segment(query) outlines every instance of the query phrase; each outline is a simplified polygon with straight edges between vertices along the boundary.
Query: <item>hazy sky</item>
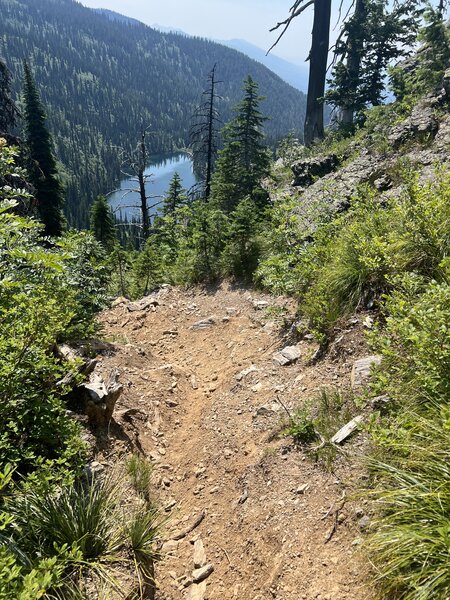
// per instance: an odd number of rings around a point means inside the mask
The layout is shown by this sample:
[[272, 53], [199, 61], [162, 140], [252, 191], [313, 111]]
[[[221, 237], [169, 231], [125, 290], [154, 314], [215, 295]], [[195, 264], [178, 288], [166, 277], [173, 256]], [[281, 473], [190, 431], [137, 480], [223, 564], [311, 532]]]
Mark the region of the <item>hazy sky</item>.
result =
[[[221, 40], [241, 38], [267, 50], [276, 38], [275, 33], [270, 33], [269, 29], [279, 21], [286, 18], [293, 0], [79, 0], [85, 5], [90, 7], [107, 8], [138, 19], [149, 25], [157, 24], [182, 30], [189, 34]], [[277, 55], [299, 63], [304, 61], [308, 53], [311, 38], [312, 16], [312, 7], [294, 22], [275, 51]]]

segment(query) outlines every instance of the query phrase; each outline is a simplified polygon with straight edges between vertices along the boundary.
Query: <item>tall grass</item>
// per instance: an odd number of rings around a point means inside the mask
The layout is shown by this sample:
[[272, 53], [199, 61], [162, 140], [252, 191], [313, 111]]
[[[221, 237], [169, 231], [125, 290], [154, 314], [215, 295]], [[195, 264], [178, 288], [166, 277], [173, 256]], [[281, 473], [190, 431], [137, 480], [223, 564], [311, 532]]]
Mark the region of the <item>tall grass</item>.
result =
[[380, 459], [371, 459], [370, 466], [375, 483], [374, 489], [368, 493], [377, 511], [377, 517], [373, 525], [374, 532], [369, 538], [367, 546], [375, 568], [375, 577], [384, 597], [397, 597], [407, 600], [448, 600], [450, 593], [450, 452], [449, 445], [450, 423], [450, 411], [434, 405], [426, 417], [413, 413], [408, 414], [407, 424], [404, 418], [395, 422], [397, 428], [400, 424], [408, 429], [408, 434], [403, 436], [395, 435], [395, 456], [391, 452]]

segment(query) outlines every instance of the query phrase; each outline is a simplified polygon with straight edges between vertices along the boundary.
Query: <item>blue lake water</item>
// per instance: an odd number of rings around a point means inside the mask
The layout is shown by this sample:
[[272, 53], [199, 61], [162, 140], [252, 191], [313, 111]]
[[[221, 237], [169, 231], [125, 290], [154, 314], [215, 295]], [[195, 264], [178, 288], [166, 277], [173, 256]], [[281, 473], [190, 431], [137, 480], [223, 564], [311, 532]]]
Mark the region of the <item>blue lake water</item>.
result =
[[[152, 176], [147, 179], [146, 190], [148, 196], [157, 196], [148, 200], [148, 205], [151, 206], [162, 200], [162, 196], [168, 191], [171, 179], [176, 171], [180, 175], [184, 189], [189, 190], [197, 181], [193, 172], [192, 159], [188, 154], [182, 153], [151, 156], [150, 164], [145, 171], [145, 175]], [[140, 211], [138, 207], [140, 200], [139, 194], [135, 191], [127, 192], [127, 190], [134, 190], [138, 188], [138, 183], [130, 178], [126, 178], [121, 181], [119, 189], [109, 196], [109, 202], [115, 214], [119, 218], [140, 218]], [[158, 210], [158, 206], [149, 211], [153, 214]]]

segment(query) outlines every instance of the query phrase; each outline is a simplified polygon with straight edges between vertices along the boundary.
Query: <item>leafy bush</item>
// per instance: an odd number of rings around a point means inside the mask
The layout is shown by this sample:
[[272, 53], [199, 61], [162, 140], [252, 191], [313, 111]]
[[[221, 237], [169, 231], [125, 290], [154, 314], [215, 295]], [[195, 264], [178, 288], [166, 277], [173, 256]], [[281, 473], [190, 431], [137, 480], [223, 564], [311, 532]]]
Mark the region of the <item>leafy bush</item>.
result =
[[29, 474], [38, 470], [42, 480], [60, 477], [71, 479], [83, 460], [84, 450], [78, 435], [78, 426], [67, 417], [61, 396], [66, 390], [57, 388], [56, 383], [65, 374], [58, 360], [53, 356], [52, 349], [57, 340], [75, 335], [84, 336], [92, 332], [95, 312], [101, 307], [104, 299], [104, 286], [107, 278], [100, 247], [90, 234], [70, 233], [54, 243], [42, 240], [42, 226], [33, 219], [22, 217], [15, 213], [18, 200], [23, 201], [27, 193], [5, 185], [7, 178], [24, 174], [14, 166], [15, 151], [0, 143], [0, 394], [2, 401], [0, 408], [0, 469], [9, 463], [16, 468], [18, 474]]
[[21, 472], [27, 472], [44, 465], [46, 458], [61, 466], [77, 463], [80, 457], [81, 447], [77, 437], [78, 430], [74, 423], [65, 417], [63, 404], [55, 388], [55, 382], [62, 377], [61, 367], [49, 351], [58, 337], [72, 321], [76, 312], [75, 292], [61, 284], [65, 268], [63, 259], [59, 254], [43, 248], [39, 245], [40, 225], [12, 214], [6, 206], [0, 210], [0, 333], [0, 394], [2, 398], [0, 409], [0, 465], [11, 464], [18, 467]]
[[443, 279], [450, 243], [450, 173], [437, 171], [435, 179], [427, 184], [419, 184], [416, 174], [403, 170], [403, 191], [400, 197], [387, 200], [382, 204], [376, 193], [368, 187], [360, 190], [349, 211], [332, 219], [325, 213], [316, 217], [316, 230], [312, 231], [311, 224], [305, 214], [298, 214], [292, 205], [286, 204], [273, 208], [274, 229], [270, 242], [268, 256], [259, 266], [257, 276], [262, 283], [277, 292], [294, 292], [300, 297], [300, 312], [308, 318], [319, 336], [327, 336], [338, 319], [360, 309], [380, 304], [382, 296], [395, 288], [395, 278], [406, 272], [415, 273], [427, 279]]

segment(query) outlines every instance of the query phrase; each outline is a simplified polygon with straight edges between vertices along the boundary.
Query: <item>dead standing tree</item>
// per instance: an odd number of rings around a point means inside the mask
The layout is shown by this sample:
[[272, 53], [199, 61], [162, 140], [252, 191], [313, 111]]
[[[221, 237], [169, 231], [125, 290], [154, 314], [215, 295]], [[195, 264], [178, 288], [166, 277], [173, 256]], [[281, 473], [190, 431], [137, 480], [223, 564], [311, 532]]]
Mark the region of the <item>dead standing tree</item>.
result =
[[201, 173], [203, 180], [203, 191], [202, 195], [205, 200], [209, 198], [211, 190], [211, 181], [218, 150], [218, 140], [219, 134], [218, 127], [222, 124], [216, 105], [221, 98], [216, 92], [216, 87], [221, 81], [216, 80], [216, 63], [208, 76], [209, 83], [208, 87], [202, 94], [202, 101], [196, 109], [192, 118], [193, 122], [190, 133], [193, 153], [194, 164], [194, 168]]
[[293, 20], [306, 10], [309, 6], [314, 6], [314, 15], [311, 48], [308, 59], [310, 63], [306, 115], [304, 127], [304, 144], [309, 147], [317, 139], [322, 139], [324, 135], [324, 111], [323, 100], [325, 89], [329, 44], [331, 12], [331, 0], [297, 0], [290, 9], [290, 16], [270, 30], [273, 31], [283, 27], [279, 36], [268, 52], [275, 47], [286, 31]]
[[[123, 155], [122, 166], [121, 173], [126, 176], [128, 180], [137, 185], [125, 190], [122, 199], [131, 194], [137, 194], [139, 198], [139, 204], [131, 204], [129, 205], [121, 204], [115, 209], [116, 211], [129, 208], [139, 209], [141, 216], [141, 221], [139, 225], [142, 232], [141, 246], [145, 245], [150, 233], [151, 217], [151, 211], [163, 202], [161, 195], [147, 195], [147, 186], [154, 174], [145, 172], [148, 162], [149, 155], [146, 140], [147, 130], [142, 128], [140, 140], [134, 152], [129, 155]], [[149, 200], [158, 200], [152, 204], [149, 204]]]

